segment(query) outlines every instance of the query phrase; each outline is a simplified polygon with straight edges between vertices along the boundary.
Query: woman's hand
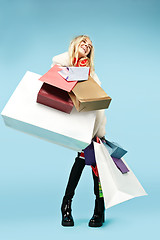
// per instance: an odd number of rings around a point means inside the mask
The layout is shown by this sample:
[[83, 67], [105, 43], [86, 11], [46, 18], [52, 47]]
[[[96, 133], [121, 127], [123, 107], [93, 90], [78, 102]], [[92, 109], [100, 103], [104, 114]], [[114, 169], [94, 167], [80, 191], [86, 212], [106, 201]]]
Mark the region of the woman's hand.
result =
[[104, 135], [102, 138], [100, 138], [103, 143], [106, 143], [106, 140]]

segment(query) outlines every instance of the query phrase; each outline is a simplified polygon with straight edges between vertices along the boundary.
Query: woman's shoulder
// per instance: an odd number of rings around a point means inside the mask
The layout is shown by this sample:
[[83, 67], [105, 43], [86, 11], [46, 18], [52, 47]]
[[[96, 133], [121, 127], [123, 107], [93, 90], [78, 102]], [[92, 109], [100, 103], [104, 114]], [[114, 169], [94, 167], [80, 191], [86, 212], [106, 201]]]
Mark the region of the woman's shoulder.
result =
[[62, 66], [68, 66], [69, 64], [69, 56], [68, 52], [64, 52], [64, 53], [57, 55], [52, 58], [52, 66], [54, 66], [56, 64], [60, 64]]

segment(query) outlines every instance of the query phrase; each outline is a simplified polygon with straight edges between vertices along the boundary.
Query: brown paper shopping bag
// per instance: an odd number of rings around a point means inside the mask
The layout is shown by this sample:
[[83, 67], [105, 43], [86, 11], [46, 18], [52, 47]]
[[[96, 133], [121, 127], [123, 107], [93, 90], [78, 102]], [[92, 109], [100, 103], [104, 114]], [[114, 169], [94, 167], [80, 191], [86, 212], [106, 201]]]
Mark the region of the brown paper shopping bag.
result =
[[69, 94], [78, 112], [86, 111], [90, 111], [95, 110], [104, 109], [108, 108], [111, 101], [111, 99], [101, 87], [96, 83], [94, 79], [89, 76], [89, 78], [87, 81], [79, 82], [78, 82]]

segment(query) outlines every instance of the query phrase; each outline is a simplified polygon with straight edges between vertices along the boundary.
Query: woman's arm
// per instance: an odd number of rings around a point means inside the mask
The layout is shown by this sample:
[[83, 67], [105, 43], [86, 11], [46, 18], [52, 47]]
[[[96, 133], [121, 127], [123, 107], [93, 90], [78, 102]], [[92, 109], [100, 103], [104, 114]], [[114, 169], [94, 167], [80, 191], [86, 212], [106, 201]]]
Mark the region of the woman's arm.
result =
[[[97, 110], [96, 113], [96, 117], [93, 133], [93, 137], [98, 136], [96, 137], [103, 138], [101, 137], [105, 136], [106, 133], [105, 128], [106, 123], [107, 119], [106, 121], [105, 110], [103, 109], [101, 110]], [[90, 76], [101, 86], [101, 83], [96, 73], [94, 73]]]
[[93, 137], [98, 136], [96, 137], [103, 138], [101, 137], [105, 136], [106, 132], [105, 130], [106, 120], [105, 111], [104, 109], [102, 110], [97, 110], [96, 113], [96, 117], [93, 133]]

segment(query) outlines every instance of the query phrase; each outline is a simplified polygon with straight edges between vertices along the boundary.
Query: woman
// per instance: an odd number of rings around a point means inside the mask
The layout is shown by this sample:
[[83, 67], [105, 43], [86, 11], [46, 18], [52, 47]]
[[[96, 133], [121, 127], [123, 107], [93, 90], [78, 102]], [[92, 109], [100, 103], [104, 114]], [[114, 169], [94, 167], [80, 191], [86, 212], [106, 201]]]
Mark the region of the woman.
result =
[[[94, 70], [94, 64], [93, 60], [94, 56], [94, 49], [91, 41], [89, 37], [85, 35], [81, 35], [76, 37], [71, 41], [68, 52], [53, 57], [52, 62], [53, 60], [52, 66], [56, 64], [63, 66], [71, 66], [82, 67], [86, 66], [90, 68], [90, 74], [93, 79], [100, 85], [101, 84]], [[79, 181], [80, 177], [85, 165], [85, 161], [83, 151], [82, 153], [78, 153], [70, 173], [69, 180], [66, 189], [61, 208], [62, 214], [62, 226], [74, 226], [74, 222], [71, 213], [71, 205], [72, 199], [74, 195], [76, 187]], [[90, 227], [99, 227], [103, 225], [104, 219], [104, 201], [103, 196], [104, 195], [100, 194], [99, 188], [100, 184], [99, 179], [96, 173], [93, 168], [92, 172], [94, 183], [94, 192], [96, 197], [93, 217], [90, 219], [89, 224]], [[104, 110], [97, 110], [96, 115], [96, 119], [94, 127], [93, 138], [97, 137], [104, 138], [105, 134], [105, 129], [106, 119], [104, 114]]]

